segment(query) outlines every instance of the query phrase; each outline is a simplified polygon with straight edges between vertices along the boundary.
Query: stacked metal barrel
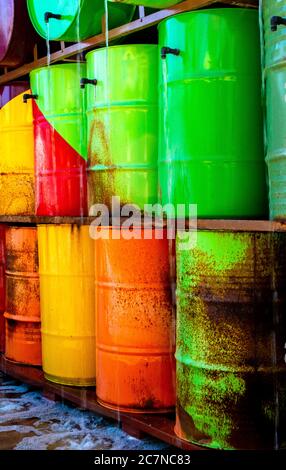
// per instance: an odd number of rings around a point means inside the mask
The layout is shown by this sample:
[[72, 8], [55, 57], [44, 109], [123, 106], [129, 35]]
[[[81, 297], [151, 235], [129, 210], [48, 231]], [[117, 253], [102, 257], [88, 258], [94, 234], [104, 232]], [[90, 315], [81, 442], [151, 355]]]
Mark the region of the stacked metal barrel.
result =
[[[286, 237], [284, 233], [219, 230], [199, 230], [194, 245], [192, 232], [185, 233], [185, 244], [178, 233], [176, 247], [163, 229], [159, 238], [153, 225], [144, 231], [141, 223], [120, 226], [120, 217], [136, 210], [141, 214], [160, 203], [169, 217], [190, 216], [194, 204], [199, 218], [218, 219], [268, 219], [266, 163], [264, 154], [262, 88], [266, 95], [267, 160], [269, 177], [271, 218], [286, 218], [283, 197], [285, 175], [283, 163], [284, 127], [276, 122], [284, 116], [284, 76], [283, 47], [286, 3], [273, 0], [262, 8], [265, 36], [265, 70], [262, 74], [258, 10], [242, 8], [211, 8], [175, 15], [160, 22], [158, 44], [134, 44], [112, 45], [91, 51], [80, 62], [51, 65], [32, 70], [29, 83], [17, 82], [1, 87], [0, 125], [1, 143], [0, 165], [1, 215], [36, 216], [29, 227], [10, 225], [0, 231], [0, 340], [6, 319], [6, 359], [32, 365], [42, 365], [46, 379], [61, 384], [83, 387], [96, 385], [97, 398], [103, 406], [118, 410], [146, 413], [167, 412], [177, 404], [176, 434], [183, 439], [214, 449], [279, 448], [285, 445], [286, 392], [285, 337]], [[98, 1], [90, 21], [91, 0], [59, 2], [28, 0], [28, 11], [36, 31], [47, 40], [79, 41], [101, 32], [104, 1]], [[164, 9], [177, 1], [130, 1], [128, 5], [114, 1], [109, 2], [109, 27], [117, 26], [133, 18], [135, 4]], [[85, 216], [96, 216], [100, 212], [107, 214], [99, 237], [94, 241]], [[109, 216], [117, 203], [119, 226], [111, 225]], [[176, 281], [172, 267], [175, 256], [176, 260]]]
[[4, 318], [5, 306], [5, 227], [0, 226], [0, 353], [3, 353], [5, 350], [5, 322]]
[[[286, 68], [285, 55], [286, 15], [286, 1], [271, 0], [263, 2], [261, 19], [264, 35], [264, 76], [265, 86], [264, 95], [266, 111], [266, 149], [267, 155], [266, 159], [268, 167], [269, 179], [269, 192], [270, 214], [271, 219], [282, 220], [286, 218], [286, 165], [285, 132], [284, 124], [286, 115], [285, 98]], [[278, 118], [279, 124], [276, 123]]]

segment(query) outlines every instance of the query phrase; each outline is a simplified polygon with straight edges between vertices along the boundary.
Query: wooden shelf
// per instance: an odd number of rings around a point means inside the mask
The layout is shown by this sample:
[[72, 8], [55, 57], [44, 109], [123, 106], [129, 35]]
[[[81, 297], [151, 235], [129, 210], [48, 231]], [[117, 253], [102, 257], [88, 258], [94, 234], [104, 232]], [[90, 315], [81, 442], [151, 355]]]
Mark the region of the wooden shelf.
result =
[[[258, 4], [258, 0], [220, 0], [219, 2], [212, 0], [188, 0], [164, 10], [160, 10], [156, 12], [116, 28], [110, 30], [108, 36], [110, 42], [116, 39], [122, 38], [131, 34], [155, 25], [164, 19], [177, 14], [209, 6], [217, 3], [243, 7], [257, 8]], [[87, 39], [81, 42], [66, 47], [62, 42], [60, 50], [51, 54], [50, 59], [51, 64], [65, 60], [74, 56], [105, 44], [106, 39], [105, 32]], [[47, 57], [43, 57], [17, 68], [0, 75], [0, 85], [5, 84], [24, 76], [30, 73], [33, 69], [45, 66], [47, 65]]]
[[40, 368], [25, 366], [8, 361], [0, 353], [0, 371], [13, 378], [41, 390], [44, 396], [54, 401], [58, 401], [65, 400], [83, 409], [87, 409], [105, 417], [113, 419], [121, 424], [123, 430], [131, 435], [140, 439], [147, 435], [154, 437], [168, 444], [184, 450], [192, 451], [205, 450], [204, 448], [187, 442], [178, 438], [174, 432], [175, 417], [174, 414], [135, 414], [119, 412], [103, 407], [97, 402], [95, 388], [79, 388], [55, 384], [45, 380], [43, 372]]
[[[247, 232], [286, 232], [286, 221], [248, 220], [237, 220], [215, 219], [198, 219], [197, 221], [177, 221], [177, 227], [182, 227], [183, 222], [185, 222], [185, 229], [211, 230], [216, 231]], [[95, 217], [61, 217], [25, 216], [0, 216], [0, 224], [15, 225], [33, 225], [52, 224], [59, 225], [63, 224], [82, 225], [90, 225], [95, 219]], [[123, 222], [129, 219], [123, 216], [119, 221]], [[138, 227], [142, 223], [141, 219], [138, 219]], [[167, 222], [165, 219], [164, 225], [166, 228]], [[153, 219], [153, 227], [155, 227], [155, 222]], [[112, 225], [112, 220], [110, 220], [110, 225]]]

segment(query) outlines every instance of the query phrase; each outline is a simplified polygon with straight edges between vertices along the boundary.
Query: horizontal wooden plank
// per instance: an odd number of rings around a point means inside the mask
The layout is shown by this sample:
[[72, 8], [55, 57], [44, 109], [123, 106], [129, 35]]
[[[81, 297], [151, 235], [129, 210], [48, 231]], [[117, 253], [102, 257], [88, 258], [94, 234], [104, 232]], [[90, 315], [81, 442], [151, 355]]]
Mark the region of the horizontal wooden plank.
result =
[[[164, 19], [177, 14], [205, 7], [218, 2], [212, 0], [188, 0], [163, 10], [161, 10], [116, 28], [109, 30], [109, 41], [121, 38], [155, 25]], [[104, 45], [106, 41], [105, 32], [78, 43], [62, 48], [58, 51], [51, 54], [50, 59], [51, 64], [64, 60], [81, 53], [100, 46]], [[30, 73], [33, 69], [45, 66], [47, 65], [47, 57], [43, 57], [28, 64], [26, 64], [16, 69], [0, 75], [0, 85], [13, 81]], [[218, 3], [247, 7], [256, 8], [258, 4], [258, 0], [222, 0]]]
[[[237, 220], [215, 219], [206, 219], [190, 220], [186, 219], [177, 221], [177, 227], [185, 226], [186, 229], [211, 230], [223, 231], [244, 232], [250, 231], [253, 232], [286, 232], [286, 221], [248, 220]], [[15, 225], [30, 225], [53, 224], [57, 225], [64, 224], [85, 225], [89, 225], [96, 219], [93, 217], [53, 217], [31, 216], [0, 216], [0, 224]], [[135, 223], [139, 226], [143, 223], [144, 219], [136, 219]], [[127, 218], [122, 216], [120, 223], [126, 222]], [[153, 218], [152, 226], [155, 227], [157, 222]], [[164, 220], [163, 226], [167, 226], [168, 222]], [[110, 219], [110, 225], [112, 225], [112, 219]]]
[[95, 390], [94, 388], [80, 388], [54, 384], [45, 380], [42, 370], [39, 368], [21, 365], [8, 361], [0, 353], [0, 371], [13, 378], [41, 390], [44, 396], [50, 399], [57, 400], [66, 400], [83, 409], [87, 409], [101, 415], [112, 419], [124, 425], [123, 427], [127, 432], [129, 429], [132, 436], [136, 432], [137, 435], [148, 435], [156, 438], [168, 444], [184, 450], [194, 451], [206, 449], [179, 439], [174, 432], [175, 417], [174, 414], [163, 415], [157, 414], [134, 414], [115, 411], [101, 406], [97, 401]]

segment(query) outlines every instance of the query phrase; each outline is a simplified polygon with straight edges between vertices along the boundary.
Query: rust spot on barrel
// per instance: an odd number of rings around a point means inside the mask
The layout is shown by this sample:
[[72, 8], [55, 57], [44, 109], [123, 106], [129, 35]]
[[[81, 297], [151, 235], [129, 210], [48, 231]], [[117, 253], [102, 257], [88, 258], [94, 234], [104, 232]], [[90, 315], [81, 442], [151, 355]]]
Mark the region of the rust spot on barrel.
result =
[[144, 239], [141, 229], [133, 230], [140, 239], [123, 239], [124, 229], [119, 240], [112, 239], [111, 229], [105, 229], [109, 236], [109, 240], [103, 239], [96, 240], [96, 311], [101, 312], [97, 317], [97, 393], [101, 402], [106, 406], [127, 411], [161, 412], [171, 408], [174, 403], [174, 322], [170, 284], [168, 245], [165, 232], [163, 240], [155, 240], [154, 230], [150, 229], [151, 239]]
[[[111, 197], [115, 195], [114, 180], [114, 172], [116, 168], [113, 164], [110, 154], [107, 132], [103, 122], [96, 117], [96, 110], [94, 110], [94, 114], [90, 130], [88, 148], [88, 203], [90, 208], [94, 204], [104, 204], [110, 208], [111, 206]], [[95, 168], [103, 164], [107, 169], [101, 169]]]
[[[178, 249], [177, 268], [178, 272], [177, 363], [178, 402], [176, 431], [179, 436], [209, 447], [226, 449], [257, 448], [273, 448], [276, 434], [281, 447], [286, 437], [282, 427], [277, 426], [277, 417], [283, 421], [286, 417], [286, 368], [284, 360], [285, 351], [286, 323], [284, 312], [286, 305], [285, 285], [286, 281], [286, 234], [270, 234], [207, 232], [198, 232], [197, 246], [191, 250]], [[277, 409], [277, 397], [280, 403]]]

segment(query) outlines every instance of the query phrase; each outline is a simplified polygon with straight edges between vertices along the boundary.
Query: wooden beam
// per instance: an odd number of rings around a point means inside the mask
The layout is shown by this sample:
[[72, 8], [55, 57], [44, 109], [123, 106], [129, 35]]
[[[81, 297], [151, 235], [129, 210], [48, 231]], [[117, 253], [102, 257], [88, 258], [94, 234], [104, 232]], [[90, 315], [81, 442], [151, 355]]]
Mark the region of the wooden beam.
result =
[[[199, 219], [194, 221], [186, 219], [185, 224], [186, 229], [210, 230], [219, 231], [244, 232], [286, 232], [286, 221], [251, 220], [204, 219]], [[34, 216], [0, 216], [0, 224], [13, 225], [32, 225], [53, 224], [58, 225], [63, 224], [86, 225], [90, 225], [95, 219], [95, 217], [64, 217], [58, 216], [54, 217]], [[121, 223], [126, 221], [127, 217], [121, 217]], [[144, 220], [138, 218], [138, 225]], [[164, 219], [164, 226], [167, 226], [167, 221]], [[155, 226], [155, 221], [153, 218], [153, 226]], [[112, 224], [112, 220], [110, 218], [110, 225]]]
[[[160, 10], [149, 15], [113, 29], [109, 31], [109, 43], [113, 40], [118, 39], [155, 25], [164, 19], [177, 14], [205, 7], [218, 2], [212, 0], [188, 0], [164, 10]], [[106, 38], [104, 33], [97, 35], [78, 43], [68, 46], [63, 49], [51, 54], [50, 63], [52, 64], [61, 61], [75, 55], [103, 45], [105, 44]], [[42, 67], [47, 65], [47, 58], [43, 57], [30, 63], [8, 72], [0, 76], [0, 85], [7, 83], [26, 75], [36, 68]], [[220, 3], [255, 8], [256, 8], [259, 0], [220, 0]]]

